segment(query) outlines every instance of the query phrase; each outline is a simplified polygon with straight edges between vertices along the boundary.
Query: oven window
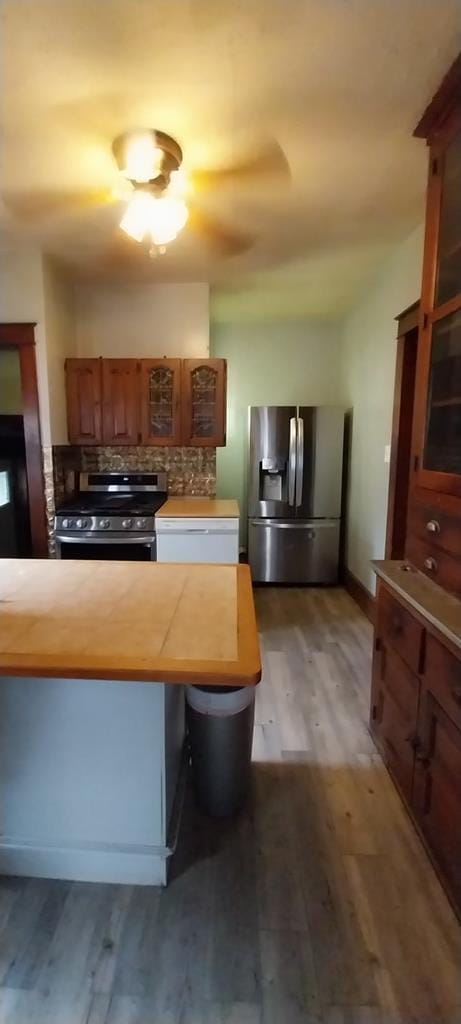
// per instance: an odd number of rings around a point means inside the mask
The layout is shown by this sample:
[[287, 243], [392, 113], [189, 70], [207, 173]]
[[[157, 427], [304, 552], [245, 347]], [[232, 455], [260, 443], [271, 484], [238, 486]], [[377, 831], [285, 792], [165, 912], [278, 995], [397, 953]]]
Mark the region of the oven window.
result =
[[135, 544], [125, 545], [118, 543], [112, 544], [108, 543], [100, 544], [92, 542], [88, 544], [76, 542], [61, 543], [61, 559], [99, 560], [130, 561], [150, 561], [152, 557], [150, 544]]

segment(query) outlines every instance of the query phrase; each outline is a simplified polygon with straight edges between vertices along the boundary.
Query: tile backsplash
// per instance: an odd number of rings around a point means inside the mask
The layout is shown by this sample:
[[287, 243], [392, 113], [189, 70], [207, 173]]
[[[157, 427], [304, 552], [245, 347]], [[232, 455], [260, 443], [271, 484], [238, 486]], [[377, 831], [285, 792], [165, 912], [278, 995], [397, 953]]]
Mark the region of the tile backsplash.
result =
[[66, 445], [43, 449], [43, 456], [50, 554], [54, 552], [53, 521], [55, 504], [59, 504], [65, 492], [66, 476], [70, 470], [93, 471], [126, 471], [148, 472], [163, 471], [167, 473], [168, 493], [175, 496], [190, 495], [214, 497], [216, 490], [216, 448], [195, 447], [97, 446], [76, 446]]

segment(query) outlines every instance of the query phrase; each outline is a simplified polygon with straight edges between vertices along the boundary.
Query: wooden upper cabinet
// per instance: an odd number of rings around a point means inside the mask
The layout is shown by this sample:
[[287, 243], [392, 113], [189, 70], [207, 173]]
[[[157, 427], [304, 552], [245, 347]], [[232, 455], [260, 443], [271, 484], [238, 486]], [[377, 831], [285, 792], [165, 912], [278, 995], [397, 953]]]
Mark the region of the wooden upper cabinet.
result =
[[416, 379], [414, 430], [415, 485], [446, 494], [461, 495], [461, 59], [457, 59], [414, 133], [427, 139], [429, 147], [429, 173], [426, 210], [426, 228], [423, 267], [420, 330]]
[[141, 434], [142, 443], [146, 445], [181, 445], [181, 359], [143, 359], [140, 363], [140, 388]]
[[69, 359], [66, 363], [66, 375], [69, 441], [74, 444], [147, 445], [172, 445], [217, 446], [225, 444], [226, 407], [226, 361], [219, 359], [189, 360], [163, 358], [155, 359], [100, 359]]
[[100, 444], [102, 440], [102, 359], [68, 359], [65, 364], [66, 374], [67, 412], [69, 442], [73, 444], [88, 445]]
[[135, 445], [139, 443], [140, 437], [138, 383], [138, 362], [134, 359], [102, 359], [103, 395], [103, 443], [116, 445], [125, 444]]
[[184, 444], [202, 446], [223, 446], [226, 442], [226, 361], [222, 359], [187, 359], [182, 361], [182, 378], [183, 414], [182, 435]]

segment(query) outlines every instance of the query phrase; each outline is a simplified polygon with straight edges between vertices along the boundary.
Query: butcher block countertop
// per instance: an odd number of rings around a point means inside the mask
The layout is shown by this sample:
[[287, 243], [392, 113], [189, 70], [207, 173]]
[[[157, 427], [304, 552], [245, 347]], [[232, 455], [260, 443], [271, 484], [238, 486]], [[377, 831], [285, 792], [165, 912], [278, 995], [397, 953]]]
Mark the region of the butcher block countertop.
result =
[[262, 675], [250, 572], [247, 565], [234, 566], [133, 562], [0, 559], [0, 675], [136, 680], [217, 685], [255, 685]]
[[202, 497], [174, 497], [168, 499], [156, 514], [156, 518], [214, 518], [239, 518], [239, 507], [237, 501], [233, 499], [218, 499]]

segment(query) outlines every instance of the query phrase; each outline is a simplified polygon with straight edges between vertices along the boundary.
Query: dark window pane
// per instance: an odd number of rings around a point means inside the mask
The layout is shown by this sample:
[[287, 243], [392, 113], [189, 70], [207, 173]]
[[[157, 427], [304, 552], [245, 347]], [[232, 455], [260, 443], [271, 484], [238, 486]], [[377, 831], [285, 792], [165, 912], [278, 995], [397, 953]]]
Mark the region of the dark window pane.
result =
[[434, 325], [432, 337], [431, 370], [428, 403], [426, 442], [424, 456], [424, 467], [430, 470], [453, 473], [461, 473], [461, 310], [439, 321]]

